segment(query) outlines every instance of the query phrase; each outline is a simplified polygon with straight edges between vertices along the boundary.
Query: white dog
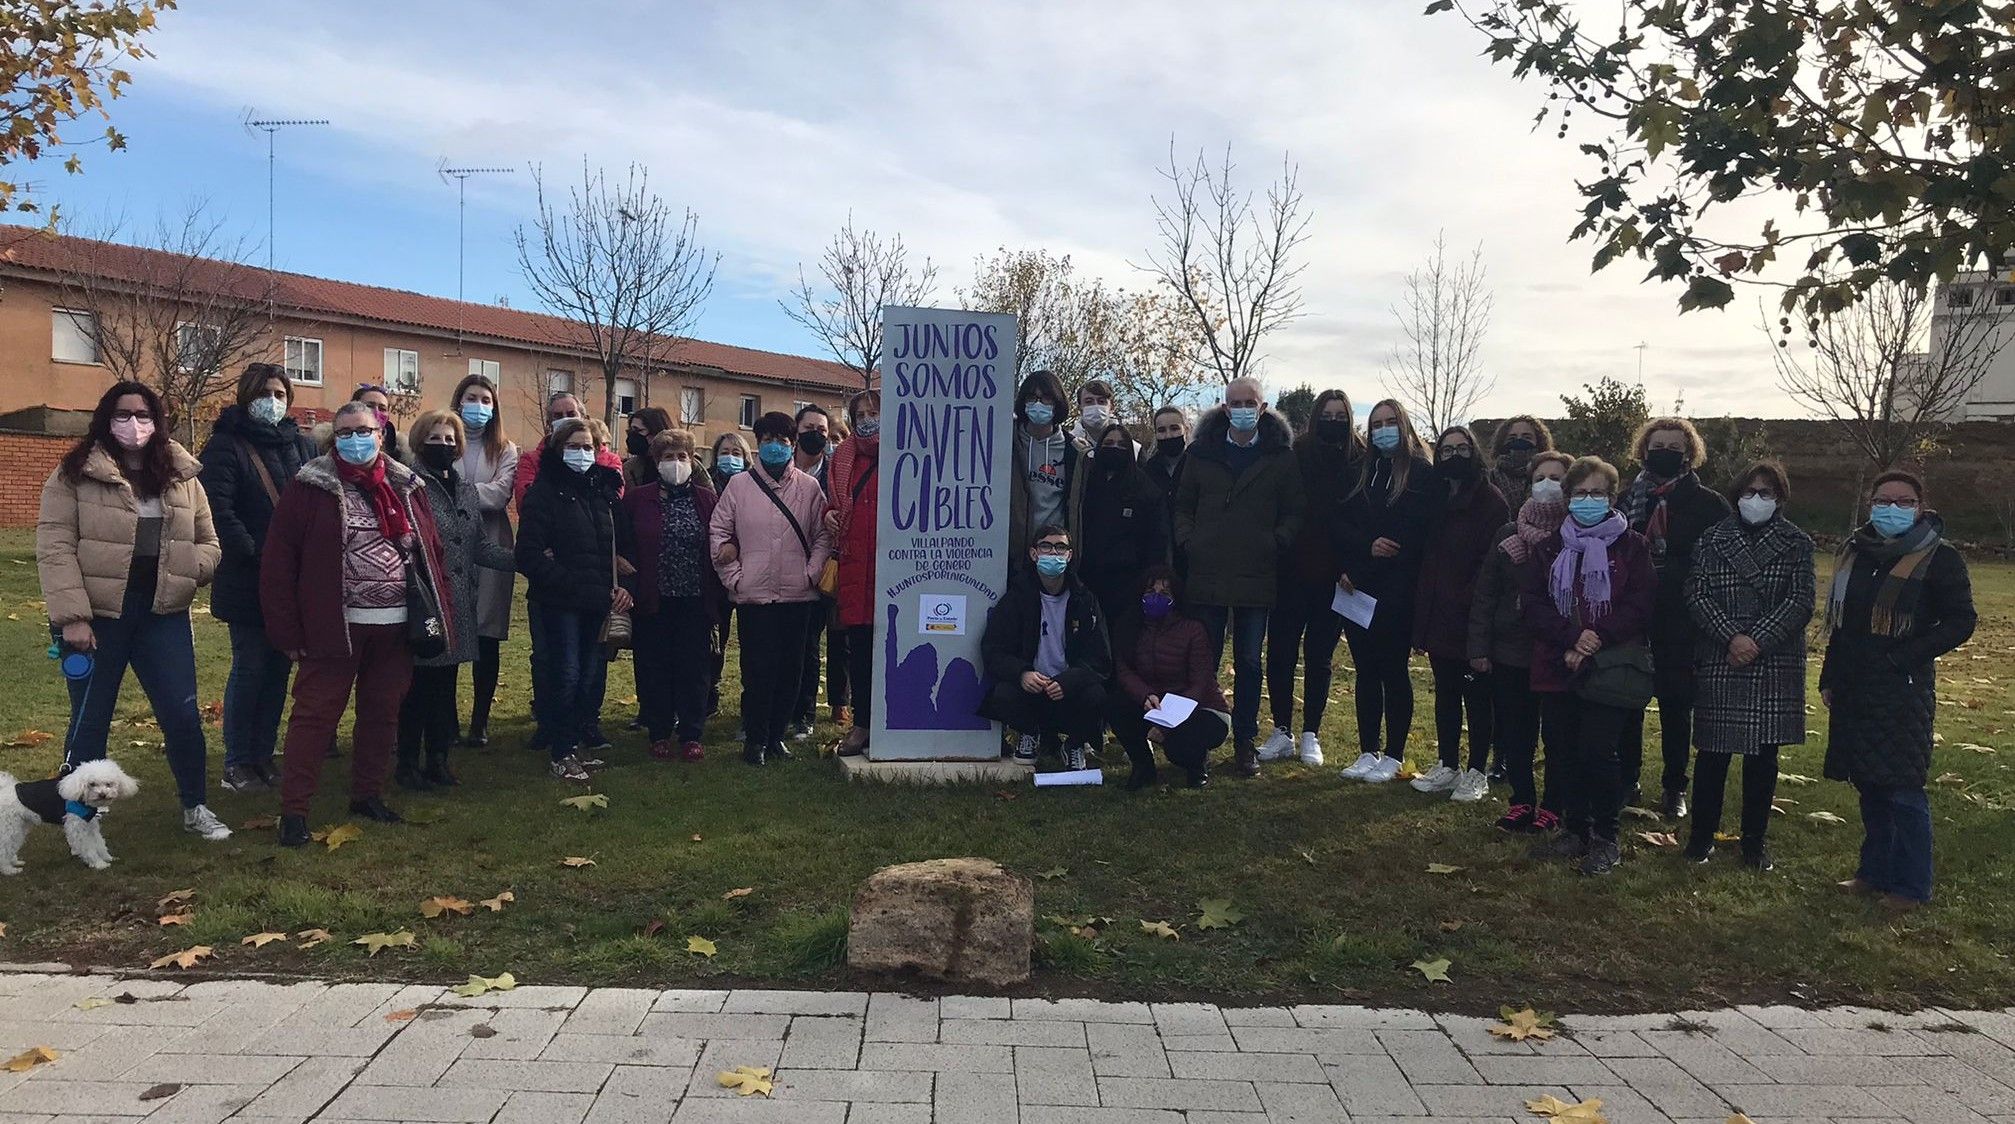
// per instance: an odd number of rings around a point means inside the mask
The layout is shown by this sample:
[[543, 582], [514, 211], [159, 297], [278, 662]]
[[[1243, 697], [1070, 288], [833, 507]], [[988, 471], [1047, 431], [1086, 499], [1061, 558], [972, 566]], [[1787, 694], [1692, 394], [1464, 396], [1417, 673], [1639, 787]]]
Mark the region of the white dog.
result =
[[17, 783], [12, 776], [0, 771], [0, 876], [20, 873], [19, 852], [31, 828], [38, 822], [62, 826], [73, 854], [89, 868], [103, 870], [114, 860], [103, 838], [101, 813], [114, 801], [135, 796], [140, 786], [109, 758], [86, 762], [60, 778]]

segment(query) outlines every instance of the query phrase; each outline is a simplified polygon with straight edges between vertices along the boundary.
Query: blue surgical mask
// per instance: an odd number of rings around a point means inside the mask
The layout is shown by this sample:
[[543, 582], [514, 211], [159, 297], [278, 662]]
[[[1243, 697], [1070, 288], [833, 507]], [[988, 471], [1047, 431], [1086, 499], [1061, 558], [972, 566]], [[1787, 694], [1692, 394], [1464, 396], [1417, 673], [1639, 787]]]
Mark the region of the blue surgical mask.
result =
[[1610, 501], [1600, 497], [1585, 496], [1572, 498], [1568, 505], [1569, 511], [1575, 522], [1584, 527], [1592, 527], [1604, 521], [1609, 516], [1611, 509]]
[[277, 424], [287, 413], [287, 404], [285, 400], [268, 396], [263, 396], [253, 400], [247, 407], [248, 413], [256, 421], [268, 425]]
[[1030, 401], [1025, 404], [1024, 411], [1027, 421], [1032, 425], [1045, 426], [1051, 424], [1055, 416], [1054, 408], [1049, 403], [1038, 401]]
[[1243, 433], [1251, 432], [1257, 428], [1260, 411], [1259, 407], [1228, 407], [1231, 428]]
[[715, 467], [725, 476], [731, 476], [745, 470], [746, 463], [743, 457], [730, 453], [723, 453], [716, 457]]
[[1886, 537], [1895, 537], [1911, 529], [1917, 522], [1918, 510], [1887, 503], [1878, 503], [1871, 506], [1870, 521], [1877, 531]]
[[494, 407], [480, 402], [471, 401], [462, 403], [459, 410], [460, 415], [467, 429], [473, 433], [485, 429], [494, 416]]
[[781, 467], [790, 461], [793, 449], [791, 445], [770, 441], [765, 441], [759, 445], [758, 454], [760, 461], [767, 467], [773, 469]]
[[1370, 442], [1380, 453], [1390, 453], [1399, 447], [1401, 439], [1400, 431], [1398, 425], [1387, 425], [1370, 428]]
[[1068, 569], [1069, 561], [1069, 555], [1039, 555], [1036, 560], [1036, 565], [1039, 575], [1048, 578], [1055, 578], [1063, 576]]
[[341, 436], [336, 439], [335, 446], [339, 457], [346, 462], [358, 466], [368, 465], [378, 456], [379, 448], [376, 436], [369, 434]]
[[561, 456], [564, 464], [574, 472], [584, 473], [595, 464], [595, 455], [594, 450], [574, 447], [567, 447], [562, 450]]

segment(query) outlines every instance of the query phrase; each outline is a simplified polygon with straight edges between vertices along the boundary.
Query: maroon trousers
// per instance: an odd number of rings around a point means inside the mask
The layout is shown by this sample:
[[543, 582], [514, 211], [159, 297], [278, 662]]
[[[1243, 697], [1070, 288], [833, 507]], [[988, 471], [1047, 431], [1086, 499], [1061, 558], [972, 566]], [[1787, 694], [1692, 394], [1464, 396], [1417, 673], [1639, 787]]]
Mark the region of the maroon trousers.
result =
[[357, 701], [353, 730], [351, 773], [352, 800], [379, 796], [391, 768], [401, 705], [412, 676], [412, 656], [406, 641], [406, 625], [347, 625], [351, 652], [343, 657], [304, 659], [296, 666], [291, 716], [285, 741], [280, 806], [284, 814], [306, 816], [319, 782], [322, 765], [355, 685]]

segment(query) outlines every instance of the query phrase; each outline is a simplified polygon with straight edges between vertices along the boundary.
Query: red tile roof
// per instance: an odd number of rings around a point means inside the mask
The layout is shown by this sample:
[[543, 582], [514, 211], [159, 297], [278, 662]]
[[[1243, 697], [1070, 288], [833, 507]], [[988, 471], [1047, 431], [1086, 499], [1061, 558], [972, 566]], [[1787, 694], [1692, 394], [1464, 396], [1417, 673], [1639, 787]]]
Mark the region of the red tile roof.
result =
[[[571, 321], [544, 313], [448, 299], [412, 292], [278, 271], [270, 274], [275, 306], [308, 319], [337, 316], [394, 326], [498, 339], [549, 350], [579, 351], [560, 342], [569, 338]], [[216, 287], [241, 290], [246, 299], [261, 299], [269, 275], [265, 269], [209, 263], [162, 251], [62, 235], [48, 235], [33, 228], [0, 224], [0, 264], [40, 272], [64, 272], [85, 268], [110, 279], [156, 278], [190, 269], [191, 283], [200, 283], [203, 272], [214, 272]], [[680, 366], [718, 369], [726, 374], [846, 390], [859, 388], [854, 371], [836, 362], [691, 339], [679, 346], [671, 359]]]

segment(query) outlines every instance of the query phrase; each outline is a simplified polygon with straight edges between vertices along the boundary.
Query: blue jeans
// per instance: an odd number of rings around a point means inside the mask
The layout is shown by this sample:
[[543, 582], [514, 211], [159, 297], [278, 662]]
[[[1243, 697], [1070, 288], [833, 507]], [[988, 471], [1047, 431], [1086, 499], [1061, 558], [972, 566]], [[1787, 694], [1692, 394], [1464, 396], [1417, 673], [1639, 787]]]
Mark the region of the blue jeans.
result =
[[284, 654], [270, 646], [261, 624], [231, 622], [228, 626], [233, 660], [224, 693], [222, 735], [225, 746], [225, 767], [271, 763], [274, 756], [293, 663]]
[[91, 675], [67, 682], [73, 712], [66, 736], [66, 768], [106, 757], [111, 724], [125, 673], [129, 666], [147, 696], [164, 738], [166, 755], [185, 810], [205, 803], [207, 748], [198, 705], [192, 632], [189, 612], [158, 614], [152, 612], [153, 581], [130, 581], [120, 618], [96, 617], [90, 622], [97, 643]]
[[1933, 876], [1932, 844], [1933, 836], [1927, 793], [1921, 788], [1858, 786], [1865, 834], [1857, 876], [1873, 889], [1918, 901], [1930, 901]]
[[604, 615], [552, 608], [535, 601], [527, 605], [532, 645], [536, 719], [540, 737], [555, 762], [576, 753], [589, 726], [596, 719], [602, 687], [605, 683], [606, 664], [599, 638]]
[[1234, 682], [1233, 705], [1233, 735], [1239, 742], [1248, 743], [1256, 740], [1262, 683], [1262, 651], [1267, 632], [1269, 611], [1266, 607], [1235, 607], [1196, 605], [1191, 607], [1191, 614], [1204, 625], [1211, 638], [1217, 662], [1221, 663], [1228, 622], [1232, 635]]

